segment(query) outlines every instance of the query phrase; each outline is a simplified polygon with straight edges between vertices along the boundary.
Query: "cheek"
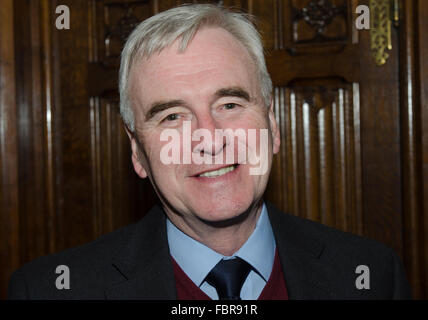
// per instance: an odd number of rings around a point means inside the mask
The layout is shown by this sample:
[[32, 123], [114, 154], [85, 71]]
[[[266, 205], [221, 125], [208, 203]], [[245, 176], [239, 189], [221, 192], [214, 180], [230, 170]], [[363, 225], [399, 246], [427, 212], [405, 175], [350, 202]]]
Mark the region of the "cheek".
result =
[[267, 115], [261, 112], [257, 111], [253, 111], [248, 113], [243, 117], [237, 121], [234, 121], [234, 123], [230, 123], [232, 129], [236, 130], [238, 129], [242, 129], [245, 131], [245, 135], [244, 140], [240, 139], [239, 143], [245, 143], [251, 150], [251, 147], [259, 146], [261, 141], [261, 143], [266, 142], [265, 139], [259, 140], [263, 137], [262, 132], [268, 130], [269, 130], [269, 125]]
[[249, 113], [238, 125], [246, 127], [247, 139], [245, 142], [247, 150], [247, 159], [250, 166], [250, 174], [253, 179], [260, 182], [266, 180], [266, 176], [269, 174], [272, 155], [272, 134], [269, 122], [268, 112], [261, 112], [257, 111]]
[[[146, 158], [151, 176], [156, 180], [158, 184], [162, 184], [164, 187], [168, 187], [173, 184], [180, 170], [180, 165], [175, 163], [171, 163], [172, 155], [182, 155], [181, 144], [181, 135], [176, 135], [174, 140], [170, 139], [167, 141], [161, 141], [161, 133], [157, 130], [147, 130], [143, 136], [143, 144]], [[171, 146], [175, 146], [173, 153], [171, 150]]]
[[141, 135], [141, 141], [143, 148], [144, 148], [147, 159], [154, 164], [157, 161], [159, 161], [159, 154], [163, 144], [166, 144], [160, 140], [160, 133], [157, 132], [153, 130], [144, 130]]
[[140, 141], [139, 145], [138, 160], [145, 170], [147, 174], [152, 181], [153, 178], [157, 179], [158, 173], [162, 171], [158, 169], [160, 163], [159, 158], [159, 152], [157, 148], [159, 144], [158, 139], [156, 139], [156, 136], [148, 134], [143, 134], [140, 132], [139, 136]]
[[248, 110], [244, 113], [238, 118], [226, 124], [232, 128], [253, 129], [269, 128], [268, 123], [268, 114], [260, 107], [256, 107]]

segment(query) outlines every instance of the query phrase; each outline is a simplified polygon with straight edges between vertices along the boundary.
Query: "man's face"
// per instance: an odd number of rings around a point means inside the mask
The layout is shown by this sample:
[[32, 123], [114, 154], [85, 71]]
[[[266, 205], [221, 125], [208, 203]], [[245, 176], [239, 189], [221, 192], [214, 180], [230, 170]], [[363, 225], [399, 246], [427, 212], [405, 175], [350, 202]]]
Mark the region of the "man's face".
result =
[[[272, 109], [265, 106], [262, 99], [255, 65], [248, 52], [232, 35], [220, 28], [206, 28], [199, 31], [184, 52], [178, 53], [178, 42], [160, 52], [134, 65], [130, 75], [130, 91], [135, 119], [135, 133], [131, 140], [133, 152], [133, 162], [136, 172], [143, 178], [148, 176], [166, 208], [167, 214], [178, 213], [185, 219], [209, 221], [222, 221], [236, 217], [260, 200], [266, 187], [271, 166], [272, 154], [279, 151], [279, 135]], [[166, 129], [175, 129], [182, 139], [184, 123], [188, 124], [192, 132], [198, 129], [204, 129], [212, 133], [213, 141], [205, 140], [191, 142], [191, 152], [200, 156], [225, 159], [225, 155], [230, 151], [236, 156], [232, 168], [229, 163], [218, 164], [214, 161], [210, 164], [163, 164], [161, 157], [162, 148], [169, 142], [161, 140], [161, 134]], [[268, 150], [266, 159], [262, 159], [269, 168], [262, 174], [250, 175], [250, 168], [258, 166], [244, 161], [238, 161], [238, 146], [249, 142], [236, 137], [233, 144], [223, 138], [215, 139], [215, 129], [242, 129], [246, 132], [250, 129], [257, 129], [257, 150], [247, 150], [247, 159], [252, 152], [260, 150], [260, 129], [268, 129]], [[219, 175], [209, 177], [200, 175], [226, 166], [230, 170], [214, 173]], [[181, 138], [179, 148], [183, 158], [183, 142]]]

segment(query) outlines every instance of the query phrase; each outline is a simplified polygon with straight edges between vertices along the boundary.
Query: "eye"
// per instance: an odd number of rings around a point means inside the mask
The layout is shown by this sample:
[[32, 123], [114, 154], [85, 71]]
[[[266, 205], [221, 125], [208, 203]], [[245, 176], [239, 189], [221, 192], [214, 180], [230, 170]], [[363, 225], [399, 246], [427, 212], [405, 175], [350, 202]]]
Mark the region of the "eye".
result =
[[174, 113], [169, 115], [162, 121], [173, 121], [178, 120], [179, 116], [177, 113]]
[[224, 105], [224, 109], [229, 110], [234, 109], [237, 105], [234, 103], [228, 103]]

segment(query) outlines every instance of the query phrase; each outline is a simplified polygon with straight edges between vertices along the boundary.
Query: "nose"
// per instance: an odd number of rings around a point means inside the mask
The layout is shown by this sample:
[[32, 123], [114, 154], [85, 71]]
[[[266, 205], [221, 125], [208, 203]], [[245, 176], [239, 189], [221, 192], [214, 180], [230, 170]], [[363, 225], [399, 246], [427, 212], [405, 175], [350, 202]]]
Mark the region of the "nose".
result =
[[195, 129], [192, 133], [192, 149], [193, 153], [199, 154], [202, 156], [210, 156], [214, 157], [221, 154], [226, 145], [226, 140], [224, 136], [220, 134], [215, 134], [215, 131], [221, 129], [220, 124], [210, 115], [204, 115], [203, 117], [199, 117], [197, 121], [197, 125]]

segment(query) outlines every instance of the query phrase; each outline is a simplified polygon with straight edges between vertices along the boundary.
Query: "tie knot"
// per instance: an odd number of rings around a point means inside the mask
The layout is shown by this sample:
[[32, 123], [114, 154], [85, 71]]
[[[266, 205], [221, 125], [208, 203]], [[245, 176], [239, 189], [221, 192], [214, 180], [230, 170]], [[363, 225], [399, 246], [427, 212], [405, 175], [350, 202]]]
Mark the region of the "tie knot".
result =
[[233, 259], [225, 260], [221, 260], [210, 272], [207, 276], [206, 281], [216, 289], [220, 300], [240, 300], [240, 292], [243, 284], [249, 273], [252, 267], [246, 262], [240, 258], [235, 258]]

